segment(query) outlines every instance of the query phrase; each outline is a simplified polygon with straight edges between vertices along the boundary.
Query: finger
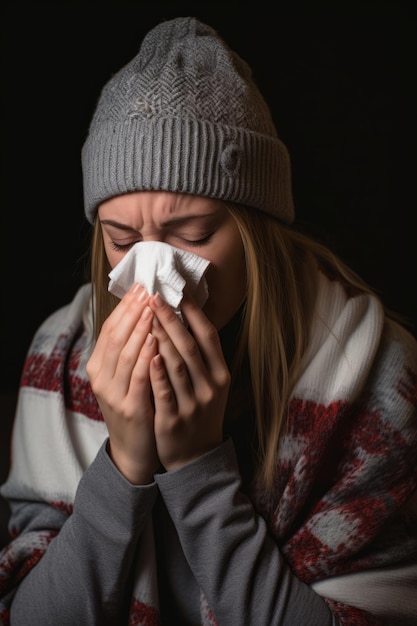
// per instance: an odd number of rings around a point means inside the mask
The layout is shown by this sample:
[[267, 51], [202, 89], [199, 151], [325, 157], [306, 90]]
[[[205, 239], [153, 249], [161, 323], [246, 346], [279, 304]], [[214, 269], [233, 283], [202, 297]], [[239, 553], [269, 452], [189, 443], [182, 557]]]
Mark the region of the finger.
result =
[[157, 339], [158, 343], [158, 351], [162, 358], [166, 373], [176, 396], [177, 400], [177, 404], [181, 401], [183, 409], [186, 409], [186, 401], [194, 395], [193, 389], [187, 365], [182, 356], [175, 346], [170, 337], [155, 317], [153, 323], [153, 327], [152, 331]]
[[150, 365], [152, 360], [157, 354], [158, 345], [154, 336], [149, 332], [146, 337], [137, 359], [130, 378], [129, 393], [132, 397], [141, 398], [147, 397], [150, 398], [151, 393], [150, 370]]
[[161, 354], [157, 354], [152, 360], [150, 366], [150, 377], [155, 406], [156, 411], [164, 415], [169, 414], [176, 414], [177, 406], [176, 397], [169, 380]]
[[193, 388], [197, 392], [203, 385], [207, 378], [207, 371], [200, 353], [197, 343], [171, 307], [164, 302], [158, 294], [150, 298], [149, 304], [155, 313], [153, 331], [158, 340], [159, 351], [163, 357], [165, 366], [176, 393], [190, 393]]
[[198, 304], [189, 292], [186, 290], [181, 307], [182, 313], [188, 324], [203, 360], [205, 366], [212, 379], [223, 385], [224, 378], [229, 376], [227, 365], [224, 357], [218, 332], [214, 326], [208, 319]]
[[103, 325], [94, 350], [89, 367], [91, 373], [100, 371], [107, 376], [112, 377], [116, 369], [120, 353], [128, 338], [131, 334], [142, 314], [149, 296], [142, 286], [135, 284], [125, 295], [115, 309], [106, 320]]
[[[153, 311], [146, 305], [140, 318], [120, 352], [115, 371], [114, 376], [117, 380], [120, 387], [120, 392], [124, 394], [128, 392], [132, 384], [132, 376], [142, 372], [141, 365], [147, 361], [146, 358], [148, 354], [147, 350], [142, 351], [147, 340], [147, 347], [155, 344], [152, 357], [156, 354], [156, 343], [153, 337], [149, 336], [152, 325]], [[148, 357], [148, 369], [149, 365], [150, 357]], [[138, 378], [142, 379], [141, 374]], [[139, 369], [137, 367], [139, 361]], [[147, 371], [147, 379], [149, 375]]]

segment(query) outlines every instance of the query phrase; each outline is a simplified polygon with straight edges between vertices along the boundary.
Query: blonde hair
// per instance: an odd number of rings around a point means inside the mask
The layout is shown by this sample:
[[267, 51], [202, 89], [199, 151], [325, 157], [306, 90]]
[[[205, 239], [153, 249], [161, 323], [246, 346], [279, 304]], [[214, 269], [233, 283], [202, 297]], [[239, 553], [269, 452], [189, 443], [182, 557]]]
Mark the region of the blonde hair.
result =
[[[286, 427], [289, 400], [298, 375], [301, 361], [307, 345], [314, 304], [314, 286], [311, 282], [311, 273], [306, 274], [306, 268], [313, 262], [350, 288], [371, 293], [371, 289], [329, 249], [309, 236], [296, 231], [291, 227], [285, 226], [272, 216], [241, 206], [227, 204], [228, 209], [236, 221], [241, 235], [245, 253], [247, 278], [247, 296], [243, 326], [234, 367], [237, 372], [246, 354], [249, 364], [256, 417], [258, 466], [257, 477], [266, 489], [272, 486], [276, 477], [276, 452], [279, 440]], [[97, 337], [105, 320], [117, 304], [118, 299], [108, 292], [108, 274], [111, 269], [105, 253], [100, 222], [96, 219], [94, 227], [91, 255], [91, 278], [93, 286], [95, 338]]]

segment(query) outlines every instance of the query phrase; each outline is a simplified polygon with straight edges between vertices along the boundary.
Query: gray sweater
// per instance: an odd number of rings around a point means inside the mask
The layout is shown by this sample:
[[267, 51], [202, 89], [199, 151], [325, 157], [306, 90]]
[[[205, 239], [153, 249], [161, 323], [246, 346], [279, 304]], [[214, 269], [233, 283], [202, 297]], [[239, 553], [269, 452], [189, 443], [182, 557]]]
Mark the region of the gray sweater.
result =
[[[83, 475], [77, 491], [73, 512], [62, 525], [64, 514], [37, 503], [38, 512], [35, 516], [26, 503], [20, 514], [32, 517], [31, 528], [62, 527], [38, 563], [21, 582], [11, 605], [11, 626], [39, 626], [94, 625], [99, 626], [127, 624], [133, 571], [141, 542], [149, 540], [143, 534], [147, 523], [152, 515], [158, 566], [159, 602], [164, 624], [200, 625], [200, 588], [204, 593], [219, 626], [304, 626], [334, 626], [338, 624], [321, 597], [292, 574], [266, 527], [264, 520], [256, 512], [241, 488], [241, 479], [233, 444], [230, 439], [213, 451], [175, 471], [157, 475], [154, 483], [144, 486], [132, 486], [117, 470], [110, 459], [104, 443], [96, 458]], [[17, 520], [20, 511], [13, 510]]]

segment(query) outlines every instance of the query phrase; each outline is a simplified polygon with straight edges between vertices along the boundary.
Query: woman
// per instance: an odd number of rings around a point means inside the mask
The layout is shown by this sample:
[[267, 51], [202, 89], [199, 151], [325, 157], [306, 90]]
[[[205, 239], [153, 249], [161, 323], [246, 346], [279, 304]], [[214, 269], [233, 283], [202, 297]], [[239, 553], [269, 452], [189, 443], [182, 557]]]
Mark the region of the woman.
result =
[[[414, 338], [389, 314], [371, 291], [327, 249], [294, 230], [289, 159], [247, 65], [206, 25], [193, 18], [179, 18], [159, 24], [146, 37], [137, 56], [111, 78], [102, 91], [83, 150], [85, 213], [92, 226], [91, 283], [80, 288], [72, 303], [50, 316], [36, 333], [24, 367], [13, 436], [13, 462], [2, 492], [12, 508], [10, 528], [14, 538], [1, 555], [2, 620], [6, 624], [121, 624], [334, 625], [411, 624], [416, 620], [417, 542], [416, 518], [417, 456], [416, 384], [417, 348]], [[189, 284], [180, 303], [180, 316], [159, 292], [151, 293], [135, 280], [121, 300], [109, 292], [109, 275], [147, 243], [152, 256], [163, 243], [174, 258], [178, 251], [207, 260], [207, 298], [200, 306]]]

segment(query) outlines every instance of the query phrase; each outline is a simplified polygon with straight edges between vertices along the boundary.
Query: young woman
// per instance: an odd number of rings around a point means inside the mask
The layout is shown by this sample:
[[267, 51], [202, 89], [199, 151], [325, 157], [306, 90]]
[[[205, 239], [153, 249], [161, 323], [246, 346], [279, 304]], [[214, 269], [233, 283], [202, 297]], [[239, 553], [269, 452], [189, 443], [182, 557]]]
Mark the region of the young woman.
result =
[[[11, 505], [11, 542], [0, 555], [1, 614], [2, 624], [88, 624], [333, 625], [410, 624], [416, 621], [417, 543], [417, 345], [413, 337], [387, 312], [372, 291], [327, 249], [295, 230], [288, 154], [275, 129], [267, 106], [252, 79], [249, 68], [210, 27], [191, 17], [162, 22], [147, 35], [136, 57], [112, 77], [102, 91], [83, 150], [85, 213], [92, 225], [91, 282], [80, 289], [72, 302], [49, 317], [36, 333], [24, 367], [13, 434], [12, 466], [1, 492]], [[207, 298], [200, 307], [190, 286], [185, 286], [180, 317], [166, 300], [134, 281], [121, 300], [109, 292], [109, 274], [131, 252], [149, 241], [207, 259]]]

